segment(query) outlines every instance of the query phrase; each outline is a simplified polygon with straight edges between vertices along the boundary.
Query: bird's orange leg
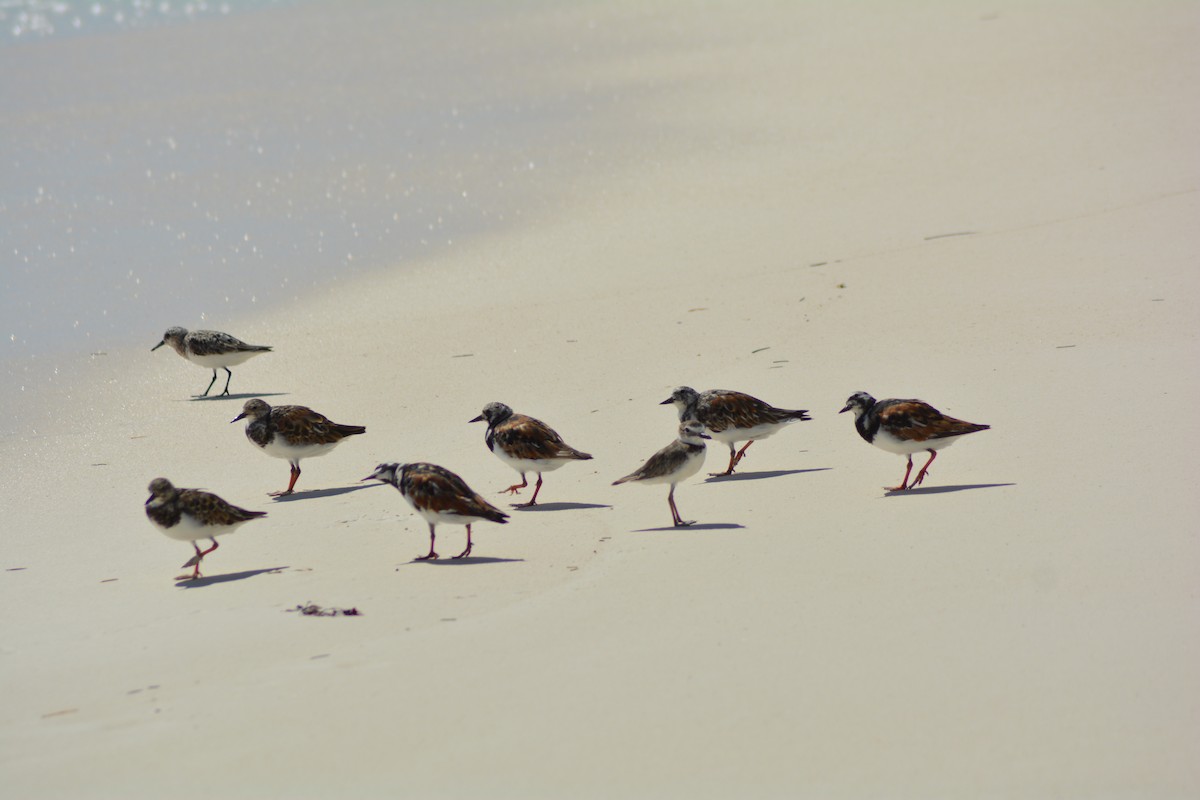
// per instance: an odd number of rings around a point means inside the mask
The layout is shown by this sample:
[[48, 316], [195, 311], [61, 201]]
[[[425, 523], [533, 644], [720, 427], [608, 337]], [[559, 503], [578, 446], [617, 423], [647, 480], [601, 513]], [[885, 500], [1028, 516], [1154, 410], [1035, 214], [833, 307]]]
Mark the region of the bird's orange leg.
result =
[[929, 467], [933, 462], [937, 455], [936, 451], [932, 449], [928, 451], [930, 453], [930, 457], [923, 467], [919, 471], [910, 488], [913, 488], [921, 484], [928, 471]]
[[908, 457], [906, 472], [901, 484], [895, 487], [885, 487], [885, 490], [890, 492], [897, 491], [905, 491], [908, 487], [908, 480], [912, 467], [912, 457], [910, 453]]
[[291, 473], [288, 487], [285, 491], [269, 493], [268, 496], [279, 497], [289, 495], [294, 492], [294, 486], [301, 472], [298, 462], [291, 465]]
[[467, 533], [467, 545], [465, 550], [453, 558], [457, 559], [461, 559], [469, 556], [472, 550], [471, 527], [469, 523], [466, 527]]
[[527, 503], [519, 504], [513, 506], [520, 508], [531, 507], [536, 504], [537, 497], [543, 482], [542, 474], [538, 472], [538, 478], [535, 487], [535, 491], [531, 499]]
[[414, 560], [433, 560], [439, 557], [434, 549], [435, 539], [435, 527], [432, 523], [429, 525], [430, 533], [430, 549], [428, 555], [416, 557]]
[[741, 461], [750, 445], [754, 443], [754, 440], [749, 440], [737, 453], [732, 464], [737, 465]]
[[727, 476], [732, 474], [738, 459], [734, 444], [730, 444], [730, 460], [726, 471], [718, 473], [709, 473], [709, 475], [714, 477]]
[[[527, 487], [528, 485], [525, 473], [521, 473], [522, 481], [520, 484], [515, 484], [501, 491], [500, 493], [517, 494], [522, 489]], [[540, 481], [540, 474], [539, 476], [539, 483]]]

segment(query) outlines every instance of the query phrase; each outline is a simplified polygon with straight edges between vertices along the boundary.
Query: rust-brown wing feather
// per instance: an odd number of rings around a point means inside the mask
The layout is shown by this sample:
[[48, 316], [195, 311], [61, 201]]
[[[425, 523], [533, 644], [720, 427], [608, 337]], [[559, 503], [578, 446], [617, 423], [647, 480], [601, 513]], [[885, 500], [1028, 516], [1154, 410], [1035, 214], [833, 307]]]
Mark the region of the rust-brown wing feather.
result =
[[510, 457], [529, 460], [542, 459], [568, 459], [587, 460], [593, 458], [589, 454], [581, 452], [566, 444], [560, 435], [546, 424], [534, 418], [520, 414], [516, 414], [495, 428], [495, 440]]
[[956, 436], [987, 429], [991, 426], [967, 422], [943, 414], [927, 403], [917, 400], [896, 400], [879, 410], [880, 423], [892, 435], [901, 440], [920, 441]]
[[288, 405], [271, 408], [272, 421], [277, 432], [291, 444], [302, 445], [332, 444], [338, 442], [347, 436], [364, 433], [365, 427], [334, 423], [323, 415], [307, 407]]
[[497, 522], [505, 522], [508, 515], [496, 508], [475, 492], [455, 473], [433, 464], [418, 464], [409, 466], [403, 477], [401, 488], [417, 507], [434, 512], [458, 514], [464, 516], [480, 517]]

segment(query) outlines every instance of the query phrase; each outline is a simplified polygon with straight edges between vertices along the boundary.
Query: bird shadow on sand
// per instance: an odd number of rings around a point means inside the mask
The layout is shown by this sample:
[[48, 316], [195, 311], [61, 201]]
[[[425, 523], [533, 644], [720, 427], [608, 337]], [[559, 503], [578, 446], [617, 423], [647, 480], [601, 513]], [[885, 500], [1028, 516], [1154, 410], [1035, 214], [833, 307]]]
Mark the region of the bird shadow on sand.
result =
[[729, 475], [715, 475], [709, 477], [703, 482], [707, 484], [740, 481], [766, 479], [798, 474], [827, 471], [833, 468], [810, 468], [806, 469], [778, 470], [737, 472]]
[[531, 512], [544, 511], [575, 510], [582, 509], [607, 508], [612, 508], [612, 505], [574, 502], [551, 502], [549, 503], [542, 503], [532, 506], [526, 506], [519, 504], [512, 504], [511, 507], [518, 511], [533, 511]]
[[278, 567], [250, 570], [239, 572], [208, 576], [202, 576], [196, 579], [184, 578], [177, 580], [176, 586], [185, 589], [201, 588], [212, 585], [241, 580], [263, 574], [274, 574], [290, 568], [287, 565]]
[[634, 533], [645, 532], [686, 531], [744, 529], [745, 526], [735, 523], [694, 523], [694, 524], [683, 526], [668, 526], [633, 530]]
[[476, 557], [469, 556], [461, 559], [445, 558], [422, 560], [415, 559], [407, 563], [407, 565], [422, 564], [437, 566], [462, 566], [476, 564], [511, 563], [522, 562], [525, 559], [517, 558], [510, 558], [488, 557], [484, 556]]
[[187, 402], [222, 401], [229, 401], [244, 400], [256, 398], [285, 396], [289, 394], [288, 392], [267, 392], [263, 393], [232, 393], [228, 395], [203, 395], [187, 397]]
[[886, 490], [884, 497], [892, 497], [939, 494], [970, 490], [1014, 486], [1016, 483], [988, 483], [986, 484], [967, 484], [910, 488], [905, 490]]
[[293, 492], [292, 494], [273, 497], [276, 502], [285, 502], [334, 496], [379, 486], [386, 486], [382, 483], [374, 483], [368, 484], [364, 483], [340, 487], [334, 487], [325, 489]]

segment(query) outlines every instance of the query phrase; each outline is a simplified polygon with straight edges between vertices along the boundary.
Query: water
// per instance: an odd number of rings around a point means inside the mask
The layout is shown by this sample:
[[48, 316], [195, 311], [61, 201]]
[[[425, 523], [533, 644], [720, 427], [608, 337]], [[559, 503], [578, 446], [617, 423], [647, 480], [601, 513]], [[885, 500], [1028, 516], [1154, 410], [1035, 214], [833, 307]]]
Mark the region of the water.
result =
[[594, 36], [586, 14], [543, 3], [110, 3], [5, 3], [0, 20], [0, 174], [0, 410], [8, 420], [33, 393], [60, 384], [80, 358], [117, 347], [153, 345], [167, 326], [215, 327], [366, 269], [395, 269], [548, 206], [565, 190], [564, 167], [604, 160], [595, 120], [621, 107], [622, 90], [552, 79], [612, 44]]
[[218, 2], [197, 0], [0, 0], [0, 35], [16, 40], [24, 40], [133, 30], [192, 21], [214, 15], [227, 15], [256, 8], [283, 5], [299, 0], [222, 0]]

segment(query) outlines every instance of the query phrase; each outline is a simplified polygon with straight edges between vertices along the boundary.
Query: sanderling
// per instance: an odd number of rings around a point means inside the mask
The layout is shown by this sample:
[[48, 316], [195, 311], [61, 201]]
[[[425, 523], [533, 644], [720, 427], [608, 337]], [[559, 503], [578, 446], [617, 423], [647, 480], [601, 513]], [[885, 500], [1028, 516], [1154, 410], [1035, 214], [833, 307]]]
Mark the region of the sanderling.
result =
[[208, 330], [189, 331], [181, 327], [171, 327], [165, 333], [161, 341], [151, 349], [152, 352], [165, 344], [169, 345], [182, 357], [191, 362], [213, 370], [212, 380], [201, 397], [207, 396], [217, 378], [217, 368], [224, 368], [227, 373], [227, 381], [222, 395], [229, 395], [229, 384], [232, 374], [228, 367], [241, 364], [256, 355], [273, 350], [270, 346], [251, 345], [223, 332]]

